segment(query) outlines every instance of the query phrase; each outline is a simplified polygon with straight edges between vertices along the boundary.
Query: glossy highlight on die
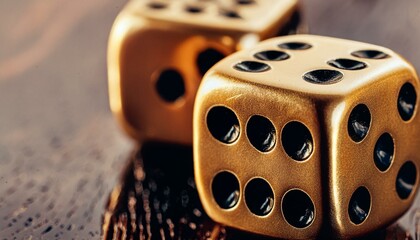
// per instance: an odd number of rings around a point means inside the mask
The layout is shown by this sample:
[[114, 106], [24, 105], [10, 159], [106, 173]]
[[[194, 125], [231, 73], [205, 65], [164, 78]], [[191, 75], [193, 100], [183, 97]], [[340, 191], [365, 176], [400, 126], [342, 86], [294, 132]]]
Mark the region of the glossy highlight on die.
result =
[[[329, 237], [344, 238], [357, 237], [389, 225], [405, 213], [412, 204], [418, 188], [418, 168], [420, 160], [416, 150], [420, 144], [420, 118], [417, 113], [419, 84], [417, 73], [407, 61], [389, 49], [370, 44], [341, 39], [309, 35], [297, 35], [274, 38], [264, 41], [252, 48], [234, 53], [217, 64], [205, 75], [197, 95], [194, 113], [194, 165], [197, 188], [205, 210], [214, 220], [228, 226], [272, 237], [300, 239], [315, 238], [328, 231]], [[230, 144], [221, 144], [221, 140], [212, 136], [212, 127], [207, 118], [209, 110], [221, 106], [235, 113], [236, 139]], [[239, 196], [233, 208], [225, 209], [218, 207], [213, 196], [217, 194], [211, 185], [216, 173], [226, 171], [234, 175], [239, 187]], [[259, 186], [250, 188], [257, 182]]]

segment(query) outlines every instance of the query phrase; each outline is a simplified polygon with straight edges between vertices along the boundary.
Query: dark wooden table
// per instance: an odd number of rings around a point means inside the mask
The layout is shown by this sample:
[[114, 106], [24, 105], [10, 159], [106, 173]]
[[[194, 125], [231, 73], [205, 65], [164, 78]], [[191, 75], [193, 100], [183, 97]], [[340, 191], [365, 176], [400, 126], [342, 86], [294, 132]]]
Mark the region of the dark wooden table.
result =
[[[0, 203], [0, 239], [99, 239], [102, 233], [102, 223], [109, 195], [120, 183], [119, 177], [127, 165], [133, 167], [133, 156], [137, 148], [118, 128], [108, 108], [106, 73], [106, 48], [109, 31], [115, 17], [126, 1], [98, 0], [78, 0], [68, 1], [46, 0], [28, 0], [24, 1], [2, 0], [0, 4]], [[412, 62], [416, 68], [420, 70], [420, 55], [417, 50], [420, 42], [420, 0], [349, 0], [345, 1], [327, 0], [304, 0], [302, 5], [311, 33], [345, 38], [369, 42], [385, 46], [395, 50]], [[418, 225], [420, 201], [417, 197], [416, 205], [398, 223], [414, 235]], [[126, 182], [131, 176], [125, 176]]]

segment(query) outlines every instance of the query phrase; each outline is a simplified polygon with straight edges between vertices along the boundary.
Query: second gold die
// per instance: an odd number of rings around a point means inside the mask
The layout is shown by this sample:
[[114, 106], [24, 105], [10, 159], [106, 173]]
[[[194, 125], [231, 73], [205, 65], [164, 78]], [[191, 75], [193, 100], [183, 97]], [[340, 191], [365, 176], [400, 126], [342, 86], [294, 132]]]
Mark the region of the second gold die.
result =
[[192, 112], [197, 89], [205, 72], [218, 61], [235, 51], [253, 46], [261, 40], [278, 35], [296, 31], [299, 21], [298, 5], [296, 0], [243, 0], [221, 1], [191, 1], [187, 0], [171, 1], [140, 1], [134, 0], [129, 2], [116, 19], [110, 37], [108, 53], [108, 69], [110, 104], [113, 112], [127, 133], [139, 142], [149, 141], [168, 142], [188, 145], [192, 145]]

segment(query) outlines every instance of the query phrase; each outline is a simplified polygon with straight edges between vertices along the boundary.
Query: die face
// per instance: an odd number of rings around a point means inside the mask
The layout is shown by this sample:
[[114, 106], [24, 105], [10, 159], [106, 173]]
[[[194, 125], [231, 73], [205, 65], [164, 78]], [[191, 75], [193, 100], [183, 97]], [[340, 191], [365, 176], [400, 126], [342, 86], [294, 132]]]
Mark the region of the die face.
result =
[[[271, 39], [261, 43], [252, 49], [233, 54], [214, 66], [204, 79], [197, 98], [194, 118], [195, 170], [200, 196], [209, 215], [219, 222], [246, 230], [277, 237], [285, 237], [262, 231], [263, 227], [247, 216], [251, 216], [245, 201], [247, 181], [253, 176], [258, 175], [271, 182], [264, 174], [272, 175], [281, 156], [271, 160], [265, 151], [255, 166], [250, 166], [242, 162], [247, 158], [259, 159], [247, 151], [256, 146], [249, 140], [242, 144], [241, 139], [250, 139], [247, 130], [238, 131], [237, 129], [247, 129], [253, 114], [265, 116], [274, 124], [277, 133], [288, 136], [284, 119], [293, 119], [304, 124], [313, 138], [313, 162], [308, 169], [300, 169], [300, 174], [311, 174], [315, 179], [301, 180], [299, 189], [306, 191], [315, 204], [316, 217], [327, 223], [326, 229], [337, 237], [344, 238], [361, 235], [389, 224], [403, 214], [412, 203], [417, 191], [419, 158], [414, 151], [419, 144], [420, 121], [417, 113], [419, 88], [418, 77], [410, 64], [389, 49], [359, 42], [307, 35], [298, 35]], [[206, 115], [211, 107], [220, 105], [231, 109], [239, 119], [237, 124], [214, 144], [220, 133], [211, 134], [212, 125], [206, 126]], [[211, 184], [218, 172], [231, 172], [238, 182], [236, 194], [228, 195], [229, 203], [234, 198], [238, 202], [227, 210], [220, 207], [219, 194], [214, 194]], [[296, 172], [277, 182], [281, 187], [272, 187], [275, 199], [293, 182]], [[287, 149], [293, 144], [283, 142], [282, 147], [286, 155], [293, 156]], [[290, 135], [307, 136], [304, 130], [294, 130]], [[309, 237], [311, 233], [303, 231], [294, 236]], [[277, 120], [272, 116], [280, 112], [284, 113]], [[280, 106], [289, 106], [292, 112], [286, 111]], [[306, 151], [300, 151], [294, 156], [305, 155]], [[318, 195], [305, 189], [317, 189]], [[325, 212], [318, 206], [322, 200]], [[260, 164], [267, 158], [270, 164]], [[294, 167], [280, 165], [287, 170]], [[278, 225], [283, 232], [287, 227]]]
[[[329, 144], [333, 150], [329, 152], [330, 169], [329, 174], [329, 184], [330, 204], [333, 214], [333, 227], [339, 236], [354, 236], [364, 234], [388, 225], [399, 218], [412, 204], [418, 188], [418, 169], [420, 161], [417, 151], [420, 141], [418, 132], [420, 128], [420, 120], [417, 114], [419, 86], [417, 76], [409, 68], [395, 72], [390, 72], [360, 91], [356, 92], [341, 102], [326, 110], [330, 122], [326, 124], [330, 130], [328, 134]], [[412, 104], [414, 108], [407, 120], [403, 119], [407, 116], [399, 113], [399, 106]], [[391, 60], [378, 60], [370, 59], [368, 65], [372, 61], [393, 61]], [[407, 90], [407, 86], [412, 86], [414, 91]]]
[[322, 188], [319, 183], [321, 182], [321, 156], [318, 147], [320, 143], [320, 130], [314, 102], [302, 96], [291, 94], [282, 90], [253, 84], [210, 71], [201, 85], [196, 101], [195, 111], [194, 122], [194, 158], [195, 175], [200, 198], [207, 213], [215, 220], [223, 224], [244, 230], [274, 237], [303, 239], [314, 238], [318, 234], [322, 220]]
[[[206, 32], [202, 29], [192, 30], [198, 35], [191, 35], [190, 30], [168, 24], [157, 24], [141, 19], [133, 23], [130, 29], [124, 29], [126, 32], [123, 37], [110, 44], [112, 51], [109, 55], [109, 73], [114, 73], [114, 77], [110, 75], [110, 89], [111, 107], [131, 136], [141, 141], [148, 140], [175, 142], [182, 144], [191, 144], [192, 132], [192, 112], [195, 95], [203, 73], [214, 63], [233, 51], [234, 47], [222, 43], [223, 40], [217, 32]], [[123, 29], [125, 19], [120, 24]]]
[[[153, 0], [151, 1], [133, 1], [134, 8], [136, 9], [135, 13], [145, 18], [155, 21], [167, 21], [184, 25], [189, 25], [196, 26], [207, 29], [217, 29], [225, 31], [238, 31], [248, 33], [258, 33], [258, 35], [263, 35], [275, 29], [279, 29], [288, 22], [291, 15], [297, 8], [297, 0], [286, 0], [282, 1], [272, 0], [240, 0], [218, 1], [203, 1], [191, 0], [169, 1]], [[276, 35], [271, 32], [271, 36]]]
[[[290, 90], [301, 94], [305, 93], [307, 97], [322, 101], [330, 101], [350, 95], [374, 81], [381, 78], [390, 72], [408, 68], [413, 69], [410, 65], [390, 50], [379, 46], [347, 40], [311, 35], [293, 35], [265, 40], [250, 50], [237, 53], [234, 57], [226, 58], [223, 65], [217, 65], [212, 70], [231, 76], [236, 76], [241, 79], [272, 87]], [[370, 61], [367, 65], [367, 59], [354, 56], [370, 49], [374, 49], [384, 54], [383, 61]], [[252, 69], [238, 69], [244, 61], [264, 65], [267, 69], [258, 69], [258, 66], [251, 66]], [[259, 55], [267, 52], [273, 52], [278, 54], [264, 58]], [[265, 74], [253, 74], [259, 71]], [[234, 67], [225, 68], [229, 65]], [[385, 56], [395, 56], [390, 58]]]
[[[141, 141], [158, 141], [173, 142], [190, 145], [192, 141], [192, 117], [193, 105], [197, 89], [203, 75], [214, 63], [240, 48], [255, 44], [261, 38], [265, 38], [276, 33], [283, 23], [282, 21], [296, 11], [296, 1], [285, 1], [289, 4], [274, 4], [273, 10], [263, 22], [258, 22], [260, 31], [255, 33], [251, 28], [243, 28], [243, 23], [248, 17], [238, 19], [221, 15], [215, 10], [226, 9], [211, 2], [172, 1], [168, 2], [146, 1], [131, 1], [117, 19], [111, 32], [108, 55], [109, 88], [111, 108], [127, 132], [135, 139]], [[237, 3], [236, 9], [244, 16], [250, 16], [253, 12], [257, 13], [267, 7], [265, 2], [253, 1], [248, 5], [244, 3]], [[203, 10], [195, 13], [184, 8], [198, 6]], [[280, 10], [285, 15], [279, 15], [274, 19], [274, 10]], [[218, 18], [224, 19], [222, 24]]]

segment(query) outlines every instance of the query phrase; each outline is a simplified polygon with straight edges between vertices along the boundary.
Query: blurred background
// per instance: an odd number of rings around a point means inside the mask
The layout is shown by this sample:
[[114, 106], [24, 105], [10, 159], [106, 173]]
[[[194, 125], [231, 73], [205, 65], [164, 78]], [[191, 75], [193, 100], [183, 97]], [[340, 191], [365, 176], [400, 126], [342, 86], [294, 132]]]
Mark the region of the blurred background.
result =
[[[1, 0], [0, 5], [0, 239], [98, 239], [101, 234], [102, 217], [108, 196], [119, 180], [119, 176], [135, 146], [119, 129], [109, 110], [107, 92], [106, 59], [107, 40], [113, 21], [126, 2], [122, 0], [78, 0], [68, 1], [46, 0], [29, 0], [23, 1]], [[420, 55], [417, 50], [420, 39], [420, 0], [349, 0], [345, 1], [327, 0], [302, 1], [304, 21], [308, 26], [310, 33], [351, 39], [377, 44], [393, 49], [408, 59], [419, 71], [420, 67]], [[420, 201], [418, 197], [416, 204], [399, 223], [407, 228], [414, 235], [418, 224]]]

